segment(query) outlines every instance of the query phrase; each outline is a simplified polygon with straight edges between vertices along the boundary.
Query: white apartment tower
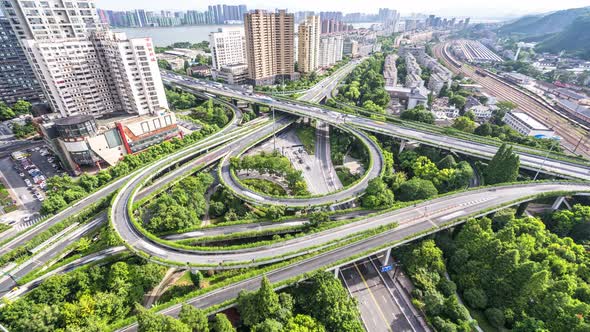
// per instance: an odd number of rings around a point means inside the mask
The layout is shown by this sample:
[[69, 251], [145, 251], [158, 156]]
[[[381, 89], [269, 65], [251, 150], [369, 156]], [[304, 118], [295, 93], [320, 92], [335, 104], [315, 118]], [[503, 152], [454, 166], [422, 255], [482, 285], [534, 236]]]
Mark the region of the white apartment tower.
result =
[[242, 64], [246, 63], [246, 56], [245, 35], [243, 27], [233, 27], [229, 28], [221, 28], [216, 32], [210, 33], [209, 38], [212, 55], [212, 62], [214, 70], [220, 70], [222, 67], [230, 65]]
[[343, 52], [344, 44], [343, 37], [339, 35], [332, 35], [328, 36], [322, 36], [320, 40], [319, 49], [319, 66], [324, 68], [332, 66], [343, 58]]
[[310, 73], [314, 71], [318, 68], [319, 56], [319, 51], [321, 28], [320, 16], [309, 16], [298, 26], [298, 70], [302, 73]]
[[2, 0], [0, 5], [20, 39], [26, 54], [53, 110], [64, 116], [84, 114], [100, 115], [113, 112], [126, 112], [140, 115], [153, 114], [168, 108], [163, 86], [154, 52], [151, 38], [126, 39], [125, 34], [111, 32], [101, 25], [95, 6], [95, 0], [66, 1], [62, 0]]

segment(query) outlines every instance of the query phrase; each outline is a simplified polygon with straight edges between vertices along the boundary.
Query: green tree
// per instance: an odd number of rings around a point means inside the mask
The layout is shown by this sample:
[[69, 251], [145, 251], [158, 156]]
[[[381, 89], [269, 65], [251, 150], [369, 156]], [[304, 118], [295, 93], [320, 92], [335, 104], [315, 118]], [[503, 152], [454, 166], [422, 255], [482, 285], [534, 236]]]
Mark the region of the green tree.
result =
[[487, 308], [484, 313], [487, 319], [490, 323], [492, 325], [498, 328], [500, 328], [504, 327], [505, 323], [505, 319], [504, 314], [500, 309], [494, 308]]
[[31, 103], [23, 100], [19, 100], [11, 107], [12, 109], [16, 114], [16, 115], [20, 115], [29, 114], [31, 110], [32, 106]]
[[464, 298], [468, 305], [473, 308], [482, 310], [486, 308], [487, 306], [487, 297], [485, 293], [482, 289], [476, 288], [468, 288], [464, 293]]
[[362, 203], [363, 207], [370, 208], [379, 208], [389, 206], [394, 203], [394, 196], [393, 192], [389, 189], [385, 183], [382, 178], [378, 177], [373, 179], [369, 181], [365, 194], [362, 199]]
[[138, 332], [167, 332], [171, 331], [180, 332], [190, 332], [191, 330], [182, 322], [171, 317], [151, 312], [145, 309], [139, 305], [136, 305], [136, 309], [138, 312], [137, 318], [138, 322]]
[[428, 180], [417, 178], [413, 178], [403, 183], [402, 183], [396, 193], [396, 197], [401, 201], [408, 201], [421, 200], [429, 198], [437, 195], [438, 191], [432, 182]]
[[220, 313], [216, 315], [212, 325], [212, 332], [236, 332], [236, 330], [228, 319], [226, 315]]
[[179, 315], [179, 319], [184, 323], [194, 332], [209, 332], [208, 320], [207, 316], [203, 311], [185, 303], [183, 303]]
[[275, 316], [274, 315], [279, 311], [280, 307], [279, 297], [274, 290], [267, 277], [262, 277], [261, 286], [259, 290], [255, 292], [241, 291], [237, 298], [239, 312], [244, 325], [249, 326], [253, 326]]
[[421, 122], [429, 124], [434, 124], [435, 118], [432, 112], [431, 112], [420, 107], [416, 107], [416, 108], [404, 111], [400, 114], [400, 118], [403, 120], [407, 120]]
[[429, 158], [424, 156], [419, 156], [414, 162], [412, 166], [412, 171], [414, 175], [420, 178], [428, 180], [432, 180], [436, 175], [439, 171], [436, 165]]
[[471, 119], [465, 116], [460, 116], [454, 120], [452, 127], [458, 130], [469, 133], [473, 133], [475, 130], [477, 126], [475, 122]]
[[296, 312], [311, 316], [324, 326], [327, 331], [337, 331], [358, 332], [365, 331], [360, 323], [360, 314], [353, 298], [349, 297], [347, 292], [340, 281], [334, 278], [332, 274], [322, 271], [315, 274], [304, 283], [296, 284], [294, 292], [296, 307]]
[[325, 328], [317, 321], [313, 318], [307, 315], [298, 314], [290, 319], [284, 327], [283, 332], [326, 332]]
[[455, 95], [450, 98], [449, 99], [449, 103], [452, 105], [456, 105], [454, 106], [461, 110], [465, 107], [465, 106], [467, 99], [464, 97], [460, 95]]
[[512, 147], [505, 144], [503, 144], [489, 163], [484, 172], [485, 183], [489, 185], [494, 184], [508, 182], [513, 182], [517, 180], [520, 164], [519, 157], [513, 152]]

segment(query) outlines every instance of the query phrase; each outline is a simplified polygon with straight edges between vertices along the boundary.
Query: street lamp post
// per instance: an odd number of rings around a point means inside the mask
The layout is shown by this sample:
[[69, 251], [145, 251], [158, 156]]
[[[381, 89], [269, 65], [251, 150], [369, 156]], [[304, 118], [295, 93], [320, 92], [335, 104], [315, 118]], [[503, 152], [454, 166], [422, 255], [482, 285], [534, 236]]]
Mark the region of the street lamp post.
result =
[[[555, 145], [553, 144], [545, 156], [536, 173], [533, 179], [533, 181], [536, 181], [540, 172], [543, 168], [547, 160]], [[561, 138], [558, 136], [553, 136], [549, 139], [552, 139], [556, 141], [559, 141]]]

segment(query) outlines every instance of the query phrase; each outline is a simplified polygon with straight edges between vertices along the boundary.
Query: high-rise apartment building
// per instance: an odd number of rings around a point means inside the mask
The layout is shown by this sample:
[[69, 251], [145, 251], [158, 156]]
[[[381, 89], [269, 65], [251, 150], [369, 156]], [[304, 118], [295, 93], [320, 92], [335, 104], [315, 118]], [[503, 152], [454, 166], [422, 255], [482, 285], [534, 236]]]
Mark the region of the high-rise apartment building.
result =
[[125, 34], [111, 32], [103, 27], [97, 14], [94, 0], [78, 1], [74, 2], [59, 0], [4, 0], [0, 5], [20, 39], [21, 43], [46, 96], [47, 101], [54, 111], [66, 116], [81, 114], [101, 115], [112, 112], [124, 112], [142, 115], [153, 114], [168, 108], [151, 38], [126, 39]]
[[245, 15], [244, 21], [246, 38], [246, 51], [249, 74], [249, 80], [256, 85], [272, 84], [278, 79], [291, 79], [294, 75], [294, 15], [288, 13], [284, 10], [278, 10], [274, 13], [261, 10], [256, 10]]
[[314, 71], [318, 68], [319, 52], [319, 48], [321, 29], [320, 19], [319, 16], [309, 16], [298, 26], [298, 46], [297, 50], [298, 54], [298, 70], [302, 73], [310, 73]]
[[239, 64], [246, 64], [245, 38], [244, 27], [232, 27], [230, 28], [221, 28], [216, 32], [210, 33], [209, 38], [212, 55], [212, 65], [215, 70], [220, 70], [223, 66]]
[[343, 59], [343, 50], [344, 44], [343, 37], [339, 35], [333, 35], [331, 36], [325, 36], [321, 37], [319, 45], [319, 60], [318, 65], [321, 67], [329, 67], [333, 65], [339, 61]]
[[28, 62], [24, 52], [15, 33], [10, 24], [7, 18], [0, 17], [0, 101], [10, 105], [20, 100], [25, 100], [34, 103], [39, 102], [43, 100], [43, 93], [39, 84], [35, 77], [32, 69]]

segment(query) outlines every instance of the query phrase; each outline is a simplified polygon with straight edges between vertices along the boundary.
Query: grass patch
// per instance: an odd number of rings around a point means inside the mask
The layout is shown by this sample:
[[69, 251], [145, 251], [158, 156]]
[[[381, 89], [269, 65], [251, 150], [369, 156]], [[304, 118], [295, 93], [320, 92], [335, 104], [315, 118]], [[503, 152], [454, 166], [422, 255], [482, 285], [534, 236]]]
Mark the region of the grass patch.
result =
[[270, 180], [262, 179], [242, 179], [241, 182], [246, 185], [250, 188], [256, 191], [266, 194], [276, 196], [287, 196], [287, 192], [279, 185]]
[[1, 233], [11, 228], [11, 226], [1, 223], [0, 224], [0, 233]]
[[360, 177], [359, 175], [355, 175], [351, 173], [349, 169], [345, 167], [340, 167], [336, 169], [336, 171], [337, 175], [341, 182], [344, 187], [346, 187], [356, 182]]
[[311, 155], [315, 154], [315, 149], [316, 135], [315, 128], [308, 126], [298, 126], [296, 129], [296, 134], [299, 139], [302, 143], [306, 151]]

